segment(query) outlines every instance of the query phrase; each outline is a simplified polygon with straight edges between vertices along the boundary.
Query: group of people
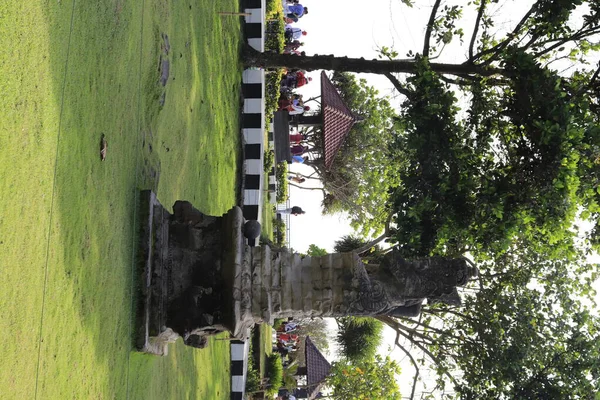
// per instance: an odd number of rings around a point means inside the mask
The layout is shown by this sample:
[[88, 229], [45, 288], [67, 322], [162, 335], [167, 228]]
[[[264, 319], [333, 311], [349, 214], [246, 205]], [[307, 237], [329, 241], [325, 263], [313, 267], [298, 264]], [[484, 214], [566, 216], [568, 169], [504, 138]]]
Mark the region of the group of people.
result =
[[293, 92], [294, 89], [302, 87], [312, 81], [312, 78], [306, 76], [306, 71], [302, 70], [289, 70], [282, 78], [280, 85], [280, 97], [278, 103], [279, 106], [278, 111], [287, 110], [290, 116], [300, 115], [310, 110], [310, 107], [304, 104], [303, 96]]
[[305, 106], [302, 96], [297, 94], [292, 93], [288, 90], [284, 90], [280, 95], [278, 103], [279, 106], [278, 111], [287, 110], [289, 115], [297, 115], [302, 114], [306, 111], [310, 110], [310, 106]]
[[298, 350], [299, 342], [299, 335], [292, 333], [301, 327], [297, 323], [293, 322], [293, 318], [289, 318], [286, 322], [282, 323], [276, 330], [276, 339], [274, 347], [274, 351], [278, 352], [283, 357], [287, 356], [290, 352], [294, 352]]
[[284, 0], [283, 6], [284, 12], [284, 20], [286, 23], [284, 33], [285, 43], [284, 54], [304, 55], [305, 53], [298, 50], [303, 44], [300, 40], [302, 37], [307, 35], [307, 32], [299, 28], [292, 25], [293, 23], [298, 22], [299, 19], [308, 14], [308, 9], [298, 2], [298, 0]]
[[312, 78], [306, 76], [306, 71], [302, 70], [290, 70], [283, 76], [280, 84], [282, 88], [290, 90], [292, 89], [299, 88], [307, 84], [312, 81]]

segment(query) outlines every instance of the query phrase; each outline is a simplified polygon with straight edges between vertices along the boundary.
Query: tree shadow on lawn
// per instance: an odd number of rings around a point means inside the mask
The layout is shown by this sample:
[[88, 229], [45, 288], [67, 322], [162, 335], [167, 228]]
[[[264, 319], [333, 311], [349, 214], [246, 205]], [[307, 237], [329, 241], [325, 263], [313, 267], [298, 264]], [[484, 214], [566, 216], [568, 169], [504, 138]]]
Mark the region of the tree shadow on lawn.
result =
[[[143, 398], [158, 397], [161, 392], [193, 393], [201, 387], [197, 366], [208, 361], [196, 354], [197, 350], [177, 347], [175, 355], [160, 359], [130, 365], [130, 358], [137, 361], [141, 355], [133, 353], [132, 326], [132, 291], [139, 274], [132, 271], [137, 239], [138, 192], [143, 187], [159, 187], [157, 170], [167, 156], [165, 148], [150, 149], [144, 139], [155, 123], [152, 112], [159, 113], [154, 91], [148, 91], [145, 84], [148, 79], [159, 82], [156, 61], [161, 50], [155, 36], [162, 18], [170, 18], [153, 3], [115, 1], [107, 0], [88, 6], [81, 2], [75, 2], [66, 76], [64, 51], [54, 53], [56, 98], [62, 105], [61, 124], [54, 197], [40, 359], [38, 393], [41, 398], [126, 398], [129, 393], [145, 393]], [[59, 10], [63, 17], [50, 24], [50, 40], [64, 43], [66, 31], [63, 23], [71, 17], [67, 6]], [[228, 354], [228, 341], [206, 351], [219, 359], [210, 362], [222, 363]], [[174, 152], [172, 147], [168, 157], [190, 156], [197, 164], [202, 153], [190, 153], [187, 147]], [[214, 11], [212, 2], [203, 0], [190, 18]], [[100, 138], [104, 134], [107, 140], [106, 161], [100, 161]], [[220, 398], [228, 397], [229, 386], [218, 389]], [[180, 195], [178, 188], [171, 193], [162, 193], [167, 199]], [[200, 207], [219, 208], [202, 198]], [[187, 39], [174, 36], [171, 44], [182, 43]], [[147, 383], [150, 378], [155, 379], [152, 393]], [[175, 163], [170, 162], [166, 172], [172, 174]], [[207, 108], [221, 100], [217, 97], [208, 102]], [[178, 23], [170, 20], [165, 26]]]

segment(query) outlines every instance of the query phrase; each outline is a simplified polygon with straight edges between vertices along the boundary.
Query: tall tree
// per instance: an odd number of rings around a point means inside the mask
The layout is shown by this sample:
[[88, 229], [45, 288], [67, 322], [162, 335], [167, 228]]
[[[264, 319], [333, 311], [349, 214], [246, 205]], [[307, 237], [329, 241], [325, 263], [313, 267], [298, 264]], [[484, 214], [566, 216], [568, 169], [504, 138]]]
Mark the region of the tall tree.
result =
[[427, 389], [435, 393], [431, 398], [440, 398], [440, 393], [446, 393], [447, 398], [478, 399], [591, 399], [600, 389], [600, 321], [592, 309], [595, 293], [590, 284], [597, 278], [597, 267], [586, 263], [582, 256], [575, 264], [572, 259], [551, 259], [523, 243], [524, 247], [519, 247], [481, 265], [486, 272], [481, 274], [478, 287], [463, 293], [463, 307], [435, 305], [426, 307], [419, 319], [382, 317], [381, 319], [397, 332], [396, 342], [412, 359], [415, 372], [411, 398], [415, 395], [418, 379], [423, 376], [423, 366], [431, 366], [438, 376], [435, 386]]
[[[247, 52], [247, 62], [310, 69], [318, 68], [384, 74], [407, 99], [401, 115], [397, 147], [381, 149], [386, 153], [394, 155], [397, 166], [401, 169], [391, 211], [397, 215], [396, 221], [411, 221], [398, 229], [398, 242], [423, 254], [444, 248], [449, 240], [445, 234], [459, 228], [458, 235], [449, 244], [459, 252], [466, 247], [496, 246], [506, 248], [515, 232], [525, 230], [552, 243], [570, 241], [567, 231], [580, 209], [584, 216], [597, 221], [600, 214], [598, 186], [600, 151], [598, 129], [600, 68], [584, 69], [590, 53], [597, 52], [600, 47], [596, 40], [600, 32], [600, 7], [596, 1], [575, 0], [555, 1], [539, 0], [534, 2], [519, 22], [503, 36], [497, 37], [492, 14], [487, 12], [490, 0], [473, 1], [477, 14], [464, 62], [455, 64], [432, 62], [431, 55], [439, 53], [456, 37], [464, 38], [464, 30], [458, 27], [461, 15], [461, 7], [442, 6], [439, 0], [432, 7], [421, 51], [403, 60], [397, 60], [395, 51], [382, 51], [387, 60], [369, 60], [327, 56], [303, 57]], [[458, 121], [459, 109], [456, 92], [465, 92], [470, 99], [465, 121]], [[552, 70], [561, 59], [576, 62], [581, 66], [569, 75]], [[372, 223], [366, 213], [362, 219], [366, 228]], [[403, 81], [395, 73], [408, 74], [409, 78]], [[597, 228], [589, 238], [598, 242]], [[468, 243], [476, 235], [476, 244]]]

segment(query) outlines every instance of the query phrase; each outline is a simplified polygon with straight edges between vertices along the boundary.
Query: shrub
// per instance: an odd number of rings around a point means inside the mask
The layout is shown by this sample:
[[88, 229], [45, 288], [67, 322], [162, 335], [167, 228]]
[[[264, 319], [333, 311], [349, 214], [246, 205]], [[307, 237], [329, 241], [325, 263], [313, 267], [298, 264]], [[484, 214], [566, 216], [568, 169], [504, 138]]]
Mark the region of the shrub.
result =
[[268, 150], [264, 152], [264, 160], [263, 165], [264, 171], [267, 175], [270, 172], [274, 165], [275, 161], [275, 154], [273, 149], [269, 148]]
[[268, 356], [266, 368], [267, 368], [267, 375], [269, 378], [270, 385], [266, 391], [265, 389], [265, 394], [271, 397], [276, 395], [279, 389], [283, 383], [283, 367], [281, 358], [278, 353], [274, 353]]
[[275, 242], [278, 246], [283, 246], [285, 243], [286, 237], [285, 233], [286, 231], [286, 227], [285, 222], [281, 219], [274, 218], [273, 221], [274, 238]]
[[288, 172], [288, 165], [286, 162], [282, 162], [277, 165], [276, 172], [277, 188], [276, 195], [276, 199], [277, 203], [285, 203], [288, 198], [288, 182], [287, 178]]
[[272, 326], [274, 330], [277, 330], [285, 321], [285, 319], [277, 318], [275, 318]]
[[283, 73], [283, 69], [278, 69], [274, 70], [269, 70], [265, 77], [265, 114], [267, 125], [267, 127], [273, 117], [273, 113], [277, 111], [278, 107], [278, 103], [280, 95], [280, 84], [282, 77]]
[[247, 374], [246, 387], [245, 389], [246, 393], [251, 393], [259, 391], [260, 387], [260, 376], [259, 371], [255, 369], [253, 365], [248, 364]]

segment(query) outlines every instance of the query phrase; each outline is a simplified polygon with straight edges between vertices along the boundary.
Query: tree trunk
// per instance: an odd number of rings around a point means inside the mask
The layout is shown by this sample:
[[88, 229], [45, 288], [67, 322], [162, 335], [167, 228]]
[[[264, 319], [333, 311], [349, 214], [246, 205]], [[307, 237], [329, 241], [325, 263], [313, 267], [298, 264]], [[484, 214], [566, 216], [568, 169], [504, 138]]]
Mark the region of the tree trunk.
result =
[[[291, 68], [309, 70], [315, 70], [319, 69], [363, 73], [383, 74], [390, 73], [416, 73], [416, 65], [415, 61], [395, 60], [367, 60], [360, 58], [336, 57], [332, 55], [324, 55], [304, 56], [270, 53], [261, 53], [248, 46], [244, 46], [244, 65], [267, 68]], [[450, 64], [430, 63], [431, 68], [436, 72], [442, 74], [491, 76], [497, 74], [506, 75], [506, 70], [490, 67], [484, 67], [472, 64]]]

